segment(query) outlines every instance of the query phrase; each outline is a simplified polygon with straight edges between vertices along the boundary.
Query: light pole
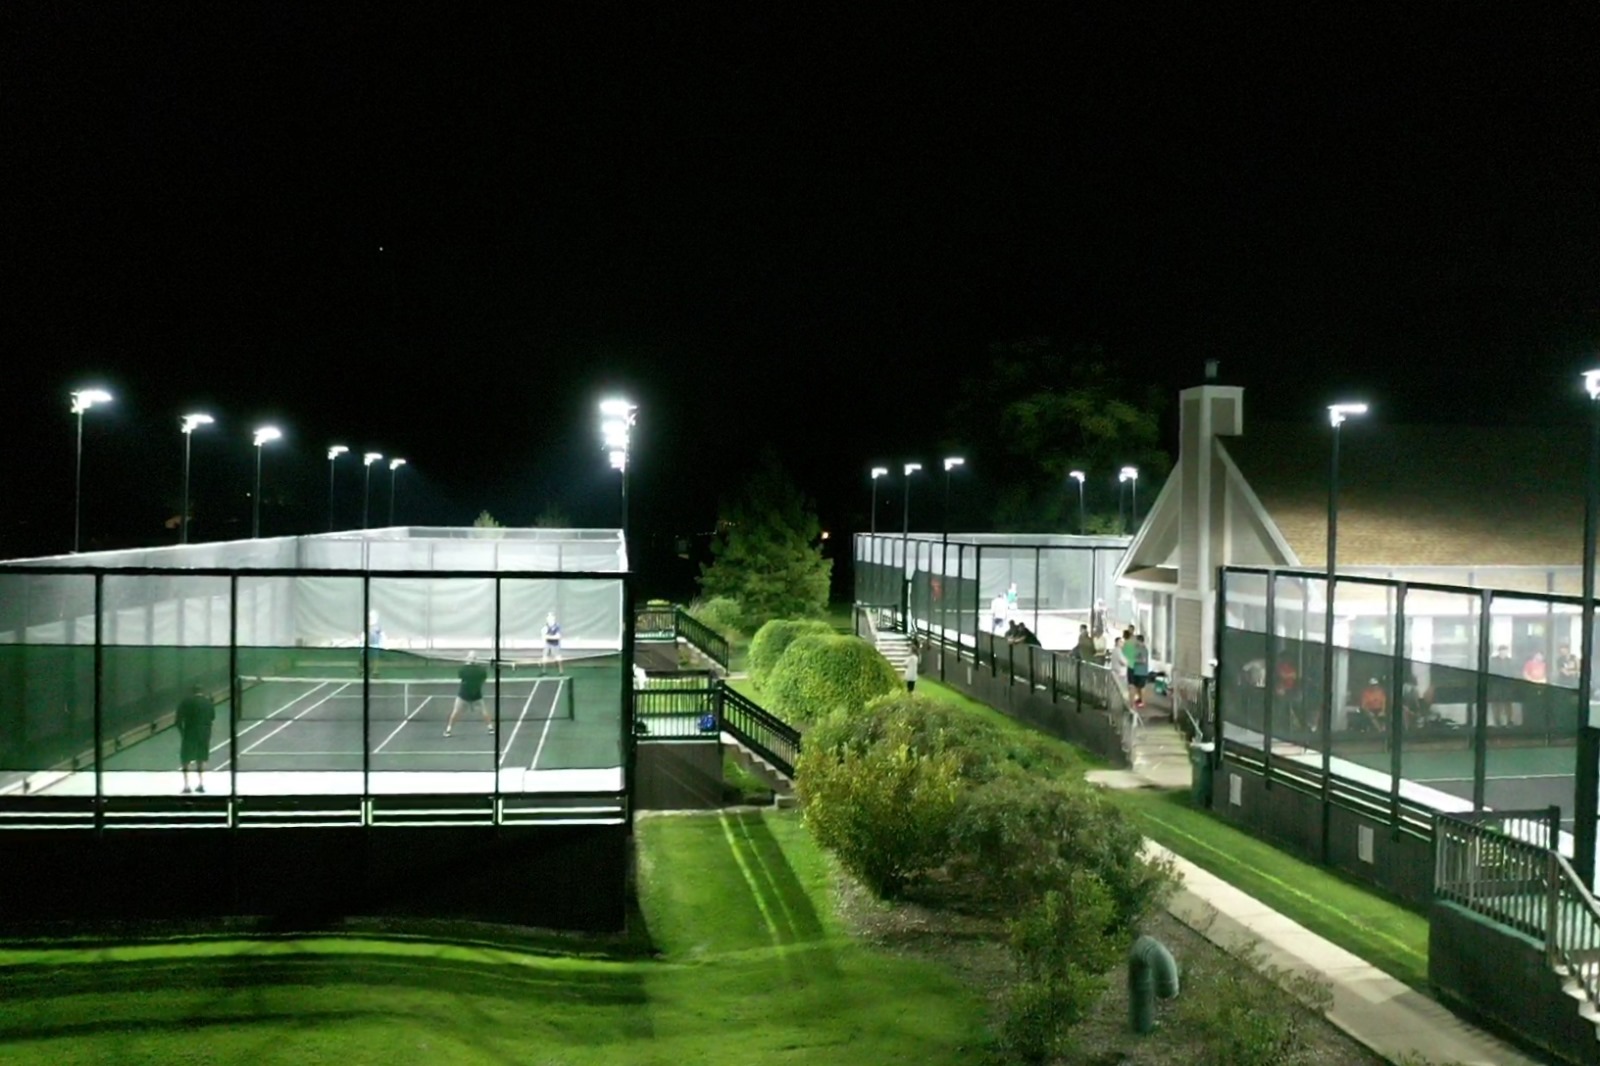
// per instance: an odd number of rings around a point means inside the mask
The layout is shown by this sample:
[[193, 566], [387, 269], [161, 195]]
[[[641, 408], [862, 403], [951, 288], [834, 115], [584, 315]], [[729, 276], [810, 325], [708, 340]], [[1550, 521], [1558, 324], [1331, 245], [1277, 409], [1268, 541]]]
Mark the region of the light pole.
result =
[[190, 472], [192, 433], [197, 427], [214, 423], [214, 418], [208, 414], [195, 413], [182, 416], [180, 424], [184, 439], [183, 487], [180, 520], [180, 544], [188, 544], [187, 532], [189, 518]]
[[77, 417], [76, 435], [75, 502], [73, 552], [77, 553], [80, 547], [81, 525], [81, 483], [83, 444], [83, 416], [86, 411], [97, 403], [107, 403], [112, 401], [112, 395], [104, 389], [92, 388], [71, 392], [71, 412]]
[[870, 472], [871, 478], [871, 499], [872, 505], [870, 519], [870, 531], [872, 535], [876, 536], [876, 483], [879, 478], [886, 476], [889, 472], [886, 467], [873, 467]]
[[631, 430], [636, 422], [637, 406], [625, 399], [613, 398], [602, 401], [599, 406], [602, 419], [601, 426], [603, 446], [607, 452], [610, 466], [621, 473], [621, 525], [624, 545], [627, 544], [629, 532], [628, 471], [631, 446]]
[[391, 492], [389, 504], [389, 526], [393, 527], [395, 523], [395, 495], [397, 484], [397, 474], [399, 467], [405, 465], [407, 460], [403, 458], [395, 458], [390, 461], [389, 467], [391, 474]]
[[383, 457], [381, 453], [373, 452], [368, 452], [363, 454], [364, 474], [364, 483], [362, 521], [363, 530], [369, 529], [370, 481], [371, 467], [375, 462], [380, 461]]
[[1350, 416], [1364, 415], [1369, 408], [1363, 403], [1330, 404], [1328, 410], [1332, 434], [1328, 505], [1325, 592], [1325, 623], [1320, 735], [1322, 779], [1323, 857], [1326, 862], [1329, 852], [1329, 826], [1331, 806], [1331, 739], [1334, 693], [1334, 610], [1337, 555], [1337, 531], [1339, 476], [1339, 455], [1342, 423]]
[[254, 445], [256, 449], [255, 480], [255, 489], [253, 497], [253, 512], [252, 539], [259, 538], [260, 534], [261, 490], [261, 464], [262, 448], [265, 443], [280, 439], [282, 435], [280, 430], [275, 427], [268, 426], [259, 428], [254, 431]]
[[1085, 513], [1085, 489], [1086, 473], [1081, 470], [1073, 470], [1069, 472], [1069, 478], [1077, 482], [1079, 499], [1079, 515], [1078, 532], [1080, 536], [1084, 535], [1086, 526]]
[[329, 523], [328, 527], [330, 534], [335, 528], [335, 462], [339, 456], [348, 453], [349, 447], [342, 445], [334, 445], [329, 447], [327, 454], [329, 465]]
[[[944, 475], [944, 498], [942, 511], [943, 523], [941, 542], [940, 588], [940, 635], [942, 640], [946, 635], [947, 626], [948, 574], [948, 545], [951, 473], [954, 468], [964, 465], [964, 457], [948, 457], [943, 460]], [[942, 677], [943, 675], [943, 656], [941, 652], [940, 663]]]
[[900, 595], [903, 617], [908, 628], [910, 623], [909, 616], [909, 566], [910, 562], [909, 549], [909, 507], [911, 487], [911, 475], [922, 469], [921, 463], [905, 463], [903, 467], [903, 527], [900, 578], [901, 589]]
[[1583, 600], [1578, 686], [1581, 712], [1577, 740], [1577, 764], [1575, 778], [1574, 868], [1592, 890], [1595, 882], [1597, 820], [1600, 816], [1600, 729], [1594, 719], [1594, 652], [1596, 556], [1597, 523], [1600, 519], [1600, 370], [1590, 370], [1583, 375], [1591, 410], [1590, 449], [1585, 481], [1584, 543], [1582, 561]]
[[[1137, 507], [1137, 482], [1139, 474], [1137, 468], [1133, 466], [1124, 466], [1119, 473], [1119, 481], [1126, 481], [1130, 487], [1130, 514], [1131, 524], [1134, 529], [1138, 528]], [[1127, 522], [1122, 529], [1124, 534], [1128, 533]]]

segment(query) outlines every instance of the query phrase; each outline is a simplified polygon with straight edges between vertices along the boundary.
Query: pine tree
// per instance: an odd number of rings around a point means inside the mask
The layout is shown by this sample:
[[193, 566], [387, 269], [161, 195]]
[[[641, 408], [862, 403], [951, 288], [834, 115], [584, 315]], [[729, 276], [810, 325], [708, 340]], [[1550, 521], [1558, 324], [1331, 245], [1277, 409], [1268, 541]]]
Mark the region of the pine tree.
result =
[[750, 633], [772, 618], [795, 618], [819, 615], [826, 610], [832, 562], [822, 556], [819, 521], [812, 503], [786, 473], [774, 453], [769, 450], [762, 455], [758, 468], [737, 499], [724, 505], [718, 523], [718, 535], [712, 546], [713, 562], [703, 568], [699, 582], [706, 597], [728, 596], [741, 604], [743, 628]]

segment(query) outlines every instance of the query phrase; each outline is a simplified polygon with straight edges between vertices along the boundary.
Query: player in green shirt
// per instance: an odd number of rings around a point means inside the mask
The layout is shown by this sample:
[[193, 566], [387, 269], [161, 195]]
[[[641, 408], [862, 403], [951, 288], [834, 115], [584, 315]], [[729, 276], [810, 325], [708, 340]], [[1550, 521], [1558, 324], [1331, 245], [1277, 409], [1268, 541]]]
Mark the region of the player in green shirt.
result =
[[484, 688], [488, 675], [487, 668], [477, 662], [476, 652], [469, 652], [466, 662], [458, 673], [459, 681], [458, 692], [443, 735], [449, 738], [456, 718], [465, 709], [476, 709], [481, 713], [489, 732], [494, 733], [494, 724], [484, 697]]
[[211, 731], [215, 716], [214, 706], [201, 685], [195, 684], [188, 695], [178, 704], [174, 721], [180, 735], [180, 765], [183, 781], [183, 794], [191, 793], [189, 775], [191, 766], [195, 767], [196, 791], [205, 793], [203, 777], [209, 754]]

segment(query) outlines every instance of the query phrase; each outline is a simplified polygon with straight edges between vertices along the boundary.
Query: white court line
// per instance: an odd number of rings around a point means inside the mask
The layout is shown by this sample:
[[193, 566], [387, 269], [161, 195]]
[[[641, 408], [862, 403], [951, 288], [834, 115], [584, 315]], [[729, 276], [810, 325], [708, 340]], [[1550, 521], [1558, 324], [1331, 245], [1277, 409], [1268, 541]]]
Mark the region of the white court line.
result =
[[[251, 753], [256, 748], [282, 731], [305, 715], [333, 698], [332, 693], [330, 695], [308, 706], [290, 719], [281, 723], [278, 727], [248, 746], [244, 748], [240, 755]], [[215, 769], [219, 771], [228, 766], [232, 760], [223, 760]]]
[[409, 713], [379, 745], [373, 750], [373, 754], [381, 753], [385, 746], [397, 736], [401, 731], [426, 704], [436, 697], [432, 696], [427, 696], [417, 705], [416, 709]]
[[[315, 688], [288, 701], [262, 718], [256, 720], [238, 732], [237, 736], [241, 737], [259, 727], [300, 702], [316, 694]], [[212, 755], [229, 746], [233, 737], [219, 742], [209, 750]], [[323, 698], [316, 706], [339, 696], [337, 691]], [[320, 682], [316, 688], [324, 687], [329, 682]], [[341, 689], [348, 686], [351, 682], [341, 683]], [[228, 764], [225, 760], [217, 769]]]
[[550, 706], [533, 759], [528, 768], [530, 772], [536, 768], [538, 761], [548, 736], [551, 725], [555, 718], [555, 710], [561, 694], [562, 686], [566, 683], [566, 678], [558, 678], [555, 688], [555, 695]]
[[[1484, 781], [1543, 780], [1541, 779], [1572, 780], [1576, 775], [1572, 773], [1562, 774], [1486, 775]], [[1468, 777], [1410, 778], [1408, 779], [1422, 784], [1449, 782], [1453, 783], [1466, 782], [1473, 782], [1476, 778]]]
[[514, 743], [515, 738], [531, 705], [534, 697], [537, 693], [540, 686], [540, 681], [536, 680], [533, 688], [530, 692], [517, 719], [510, 737], [504, 745], [497, 765], [502, 766]]

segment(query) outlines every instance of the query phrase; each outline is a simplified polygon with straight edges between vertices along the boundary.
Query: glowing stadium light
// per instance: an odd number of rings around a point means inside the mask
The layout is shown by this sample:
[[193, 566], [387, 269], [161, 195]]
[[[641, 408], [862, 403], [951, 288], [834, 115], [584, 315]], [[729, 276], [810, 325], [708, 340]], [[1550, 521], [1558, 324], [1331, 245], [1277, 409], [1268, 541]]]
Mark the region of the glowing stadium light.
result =
[[363, 461], [364, 465], [369, 466], [383, 459], [383, 454], [375, 452], [368, 452], [363, 454]]
[[340, 456], [349, 452], [349, 447], [342, 445], [332, 445], [327, 452], [327, 458], [331, 461], [335, 460]]
[[964, 465], [964, 458], [960, 457], [948, 457], [943, 460], [943, 466], [944, 470], [947, 474], [954, 468]]
[[253, 438], [256, 454], [255, 477], [255, 490], [253, 494], [253, 507], [252, 538], [258, 538], [260, 534], [260, 521], [262, 450], [264, 444], [281, 439], [282, 433], [277, 427], [266, 426], [255, 429]]
[[607, 454], [609, 466], [621, 473], [621, 519], [623, 539], [626, 543], [629, 526], [628, 488], [628, 471], [631, 448], [631, 430], [636, 422], [637, 405], [625, 399], [613, 397], [600, 401], [602, 445]]
[[180, 544], [187, 544], [187, 531], [189, 519], [190, 477], [192, 434], [196, 428], [214, 423], [214, 418], [208, 414], [200, 413], [190, 413], [181, 417], [180, 428], [184, 438], [183, 488], [180, 518]]
[[83, 446], [83, 414], [96, 404], [110, 403], [113, 397], [107, 390], [96, 388], [90, 388], [71, 392], [71, 413], [77, 416], [75, 492], [75, 506], [73, 552], [79, 551], [81, 526], [81, 481]]
[[1348, 416], [1363, 415], [1368, 412], [1368, 405], [1364, 403], [1342, 403], [1328, 406], [1329, 417], [1331, 426], [1337, 428], [1345, 421]]
[[329, 517], [328, 528], [329, 532], [333, 532], [335, 527], [335, 463], [340, 456], [348, 453], [350, 449], [343, 445], [331, 445], [326, 452], [329, 463]]
[[198, 426], [214, 424], [215, 420], [211, 415], [200, 413], [193, 413], [182, 416], [180, 427], [183, 434], [191, 434]]
[[80, 415], [96, 404], [102, 404], [111, 402], [113, 398], [108, 391], [96, 388], [75, 391], [71, 393], [72, 402], [71, 407], [71, 413]]
[[389, 467], [391, 474], [391, 493], [389, 505], [389, 526], [393, 527], [395, 523], [395, 502], [397, 486], [397, 470], [408, 463], [406, 459], [397, 457], [390, 460]]
[[373, 464], [383, 459], [383, 454], [375, 452], [367, 452], [363, 454], [364, 474], [362, 525], [363, 530], [369, 528], [370, 494], [371, 468]]

